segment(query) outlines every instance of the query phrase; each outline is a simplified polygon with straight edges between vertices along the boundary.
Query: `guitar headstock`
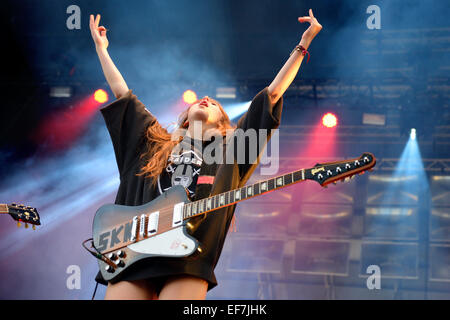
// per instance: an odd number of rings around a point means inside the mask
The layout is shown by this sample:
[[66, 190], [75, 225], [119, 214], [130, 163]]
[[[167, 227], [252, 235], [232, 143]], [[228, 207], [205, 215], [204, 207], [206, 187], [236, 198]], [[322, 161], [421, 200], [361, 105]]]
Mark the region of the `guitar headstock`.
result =
[[8, 213], [14, 220], [18, 221], [18, 227], [21, 223], [25, 223], [25, 227], [27, 228], [29, 224], [33, 225], [33, 230], [35, 225], [39, 225], [41, 224], [39, 215], [36, 208], [19, 204], [13, 203], [9, 205], [1, 205], [5, 209], [3, 213]]
[[339, 181], [345, 181], [348, 179], [352, 178], [357, 174], [362, 174], [366, 171], [371, 171], [376, 164], [376, 160], [373, 154], [369, 153], [364, 153], [358, 158], [335, 162], [324, 163], [315, 165], [314, 168], [308, 169], [306, 176], [306, 178], [317, 182], [324, 187], [331, 183], [335, 183]]

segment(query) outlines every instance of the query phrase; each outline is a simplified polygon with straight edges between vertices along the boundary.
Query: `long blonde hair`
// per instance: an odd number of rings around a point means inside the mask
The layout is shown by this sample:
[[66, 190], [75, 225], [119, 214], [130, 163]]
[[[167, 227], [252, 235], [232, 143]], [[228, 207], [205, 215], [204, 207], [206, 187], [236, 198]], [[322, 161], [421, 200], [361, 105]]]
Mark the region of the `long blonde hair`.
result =
[[[183, 140], [184, 136], [182, 133], [189, 127], [188, 116], [189, 110], [192, 105], [180, 114], [177, 124], [177, 130], [180, 132], [169, 133], [166, 127], [164, 128], [156, 121], [147, 128], [146, 135], [147, 151], [140, 157], [145, 159], [145, 164], [137, 175], [141, 176], [143, 175], [147, 178], [151, 178], [153, 187], [157, 184], [157, 179], [166, 167], [169, 157], [175, 146]], [[231, 122], [228, 116], [220, 103], [213, 99], [209, 98], [212, 101], [218, 105], [222, 113], [222, 117], [218, 122], [218, 129], [224, 137], [227, 130], [236, 128]], [[179, 137], [177, 140], [173, 141], [173, 136]], [[197, 100], [194, 104], [198, 102]]]

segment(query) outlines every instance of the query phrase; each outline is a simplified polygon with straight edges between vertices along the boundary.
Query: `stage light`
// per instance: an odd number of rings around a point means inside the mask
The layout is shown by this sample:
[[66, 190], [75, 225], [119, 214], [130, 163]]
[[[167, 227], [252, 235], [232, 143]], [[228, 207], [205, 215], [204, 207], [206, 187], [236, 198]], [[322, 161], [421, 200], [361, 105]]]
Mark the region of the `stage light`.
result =
[[324, 115], [322, 119], [322, 124], [326, 127], [331, 128], [336, 126], [337, 124], [337, 118], [334, 114], [330, 113], [328, 113]]
[[186, 90], [183, 94], [183, 99], [185, 103], [190, 104], [195, 103], [193, 102], [197, 101], [197, 96], [195, 92], [191, 90]]
[[242, 102], [230, 104], [227, 104], [223, 106], [225, 111], [228, 115], [230, 119], [236, 119], [245, 113], [248, 109], [251, 103], [251, 101], [246, 101], [248, 102]]
[[415, 140], [416, 138], [416, 129], [414, 128], [412, 128], [410, 132], [410, 138], [411, 140]]
[[100, 102], [98, 103], [103, 103], [107, 101], [108, 101], [108, 96], [107, 92], [101, 89], [99, 89], [95, 91], [94, 96], [95, 101]]

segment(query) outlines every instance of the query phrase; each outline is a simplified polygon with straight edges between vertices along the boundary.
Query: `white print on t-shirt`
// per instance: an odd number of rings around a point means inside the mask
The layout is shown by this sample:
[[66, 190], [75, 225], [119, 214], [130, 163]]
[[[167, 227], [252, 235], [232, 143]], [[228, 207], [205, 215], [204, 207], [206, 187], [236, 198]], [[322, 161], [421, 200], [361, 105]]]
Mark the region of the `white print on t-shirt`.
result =
[[170, 182], [168, 182], [166, 178], [165, 181], [161, 181], [161, 177], [158, 177], [158, 189], [161, 194], [166, 191], [170, 188], [175, 185], [181, 185], [186, 188], [190, 192], [190, 196], [194, 196], [195, 188], [193, 184], [195, 176], [199, 175], [202, 162], [201, 157], [197, 153], [192, 150], [188, 150], [180, 154], [173, 154], [169, 157], [171, 161], [165, 169], [169, 176]]

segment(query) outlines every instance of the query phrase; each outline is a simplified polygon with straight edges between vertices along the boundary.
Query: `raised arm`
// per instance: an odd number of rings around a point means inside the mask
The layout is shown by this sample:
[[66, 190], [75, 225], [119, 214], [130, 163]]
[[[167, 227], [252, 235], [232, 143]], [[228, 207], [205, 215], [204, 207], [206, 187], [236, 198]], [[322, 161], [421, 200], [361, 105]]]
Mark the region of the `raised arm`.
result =
[[[274, 104], [278, 101], [290, 85], [296, 76], [304, 57], [300, 51], [295, 50], [279, 72], [268, 88], [268, 92], [271, 99]], [[298, 17], [298, 22], [308, 22], [312, 25], [303, 33], [302, 38], [299, 44], [307, 50], [315, 36], [319, 33], [322, 27], [313, 15], [312, 9], [309, 10], [309, 17]]]
[[107, 48], [109, 43], [106, 34], [107, 29], [103, 26], [99, 26], [100, 16], [98, 13], [94, 21], [94, 15], [90, 15], [90, 28], [91, 34], [95, 44], [96, 49], [102, 68], [103, 72], [108, 83], [113, 93], [118, 100], [121, 97], [129, 91], [128, 87], [120, 72], [116, 67], [109, 55]]

